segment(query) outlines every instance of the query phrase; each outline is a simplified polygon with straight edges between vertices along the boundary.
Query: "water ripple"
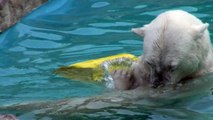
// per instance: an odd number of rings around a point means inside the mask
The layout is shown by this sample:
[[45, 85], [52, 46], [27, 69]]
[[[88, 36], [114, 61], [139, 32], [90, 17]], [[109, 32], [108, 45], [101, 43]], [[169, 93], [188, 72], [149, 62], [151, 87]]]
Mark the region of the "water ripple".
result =
[[211, 16], [208, 14], [196, 13], [194, 13], [195, 16], [199, 18], [203, 18]]
[[93, 23], [89, 24], [90, 26], [99, 27], [112, 27], [125, 26], [132, 26], [136, 24], [136, 23], [125, 22], [121, 22], [109, 23], [102, 23], [98, 22], [100, 23]]
[[[63, 39], [63, 36], [60, 35], [56, 33], [57, 31], [50, 30], [46, 29], [37, 28], [33, 27], [33, 28], [27, 25], [19, 23], [16, 28], [19, 33], [18, 37], [25, 37], [23, 36], [31, 37], [39, 39], [53, 40], [58, 41]], [[50, 32], [54, 32], [55, 33], [50, 33]]]
[[26, 51], [26, 48], [24, 47], [19, 46], [15, 46], [15, 47], [9, 49], [9, 51], [14, 52], [21, 52]]
[[51, 59], [48, 59], [38, 58], [30, 62], [38, 64], [44, 63], [51, 62]]
[[167, 10], [165, 9], [159, 9], [161, 10], [150, 11], [144, 12], [139, 15], [145, 15], [156, 16], [160, 14], [161, 13], [165, 12]]
[[119, 43], [127, 44], [130, 45], [128, 44], [137, 45], [142, 45], [142, 41], [136, 40], [123, 40], [119, 41]]
[[146, 8], [148, 6], [146, 5], [138, 5], [133, 8], [135, 9], [139, 9]]
[[197, 12], [198, 10], [198, 8], [190, 6], [180, 6], [182, 7], [177, 7], [177, 9], [186, 10], [184, 11], [193, 12]]
[[190, 6], [182, 6], [178, 7], [175, 7], [171, 9], [162, 9], [151, 11], [144, 12], [139, 15], [146, 15], [155, 16], [159, 15], [159, 14], [164, 12], [168, 10], [178, 10], [176, 9], [184, 10], [188, 12], [197, 12], [198, 10], [198, 8]]
[[36, 31], [31, 31], [30, 33], [32, 37], [37, 37], [39, 39], [53, 40], [58, 41], [63, 39], [64, 38], [60, 35], [55, 34], [57, 33], [52, 34], [54, 33], [44, 33], [47, 31], [43, 32], [45, 31], [40, 32]]
[[27, 55], [40, 55], [38, 54], [42, 55], [43, 53], [44, 52], [37, 51], [33, 51], [27, 50], [29, 51], [24, 51], [24, 54]]
[[71, 34], [76, 35], [86, 35], [90, 36], [95, 35], [102, 35], [108, 33], [114, 33], [112, 32], [117, 33], [123, 33], [128, 32], [130, 31], [122, 30], [116, 30], [104, 29], [89, 27], [85, 27], [87, 28], [78, 28], [72, 31], [70, 31]]
[[72, 50], [76, 50], [74, 49], [70, 49], [64, 50], [67, 52], [62, 54], [61, 55], [65, 56], [70, 55], [68, 56], [73, 55], [82, 55], [84, 56], [90, 54], [88, 55], [99, 53], [107, 52], [111, 52], [117, 50], [122, 50], [123, 48], [122, 46], [110, 45], [101, 45], [97, 46], [93, 46], [91, 49], [90, 46], [88, 46], [85, 48], [79, 50], [73, 51], [69, 51]]
[[0, 76], [5, 76], [14, 75], [18, 75], [27, 74], [31, 73], [38, 72], [36, 69], [32, 68], [23, 68], [12, 67], [8, 68], [0, 68], [0, 71], [1, 75]]
[[110, 3], [106, 2], [97, 2], [91, 5], [93, 6], [90, 7], [95, 8], [99, 8], [104, 7], [110, 5]]
[[29, 39], [27, 40], [22, 41], [18, 44], [20, 45], [27, 48], [32, 48], [45, 49], [49, 49], [60, 48], [66, 46], [63, 44], [57, 43], [52, 41], [42, 40], [33, 40]]
[[65, 52], [69, 52], [80, 51], [89, 49], [95, 47], [95, 45], [92, 45], [88, 44], [86, 45], [76, 45], [68, 48], [63, 51]]

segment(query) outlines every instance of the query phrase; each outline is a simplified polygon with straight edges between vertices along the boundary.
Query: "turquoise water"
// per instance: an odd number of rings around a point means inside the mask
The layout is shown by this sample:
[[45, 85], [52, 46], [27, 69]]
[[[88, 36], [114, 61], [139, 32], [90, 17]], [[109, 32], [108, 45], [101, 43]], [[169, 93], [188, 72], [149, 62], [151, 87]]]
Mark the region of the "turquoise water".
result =
[[[81, 82], [77, 80], [69, 80], [53, 74], [53, 71], [59, 67], [86, 60], [113, 55], [119, 53], [131, 53], [135, 55], [139, 55], [143, 52], [141, 38], [130, 32], [131, 28], [141, 26], [148, 23], [160, 13], [172, 9], [180, 9], [185, 10], [193, 14], [202, 20], [210, 24], [209, 29], [211, 37], [213, 39], [213, 4], [212, 0], [165, 1], [153, 0], [144, 2], [140, 0], [100, 0], [50, 0], [46, 4], [32, 12], [31, 14], [24, 18], [17, 24], [0, 35], [0, 105], [10, 105], [20, 103], [37, 101], [58, 100], [76, 97], [84, 97], [100, 95], [108, 91], [104, 85], [92, 83]], [[169, 109], [164, 109], [164, 107], [156, 108], [132, 108], [124, 109], [123, 107], [113, 114], [101, 113], [103, 116], [107, 116], [112, 119], [126, 120], [133, 119], [161, 120], [180, 119], [199, 119], [204, 118], [209, 120], [213, 119], [213, 97], [208, 95], [203, 98], [193, 102], [194, 106], [190, 108], [188, 105], [176, 108], [169, 107]], [[26, 112], [19, 112], [18, 117]], [[8, 112], [14, 112], [14, 110], [5, 110]], [[6, 113], [2, 109], [0, 113]], [[72, 115], [66, 119], [72, 119]], [[59, 119], [59, 116], [54, 119]], [[92, 118], [96, 118], [94, 115]]]

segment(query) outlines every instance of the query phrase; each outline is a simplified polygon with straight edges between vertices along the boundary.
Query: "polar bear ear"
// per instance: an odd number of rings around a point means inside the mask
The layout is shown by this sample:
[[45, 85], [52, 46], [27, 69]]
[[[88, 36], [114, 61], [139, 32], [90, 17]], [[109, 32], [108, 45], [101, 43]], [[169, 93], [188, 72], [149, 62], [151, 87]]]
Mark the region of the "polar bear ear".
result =
[[143, 37], [144, 37], [145, 33], [146, 26], [147, 27], [149, 26], [147, 25], [142, 26], [144, 27], [136, 28], [132, 28], [131, 31]]
[[143, 37], [144, 37], [144, 33], [145, 31], [144, 27], [140, 27], [142, 28], [132, 28], [131, 31]]
[[197, 35], [197, 37], [201, 37], [204, 33], [206, 29], [207, 31], [207, 29], [209, 25], [208, 23], [205, 23], [201, 25], [194, 25], [193, 28], [195, 31]]

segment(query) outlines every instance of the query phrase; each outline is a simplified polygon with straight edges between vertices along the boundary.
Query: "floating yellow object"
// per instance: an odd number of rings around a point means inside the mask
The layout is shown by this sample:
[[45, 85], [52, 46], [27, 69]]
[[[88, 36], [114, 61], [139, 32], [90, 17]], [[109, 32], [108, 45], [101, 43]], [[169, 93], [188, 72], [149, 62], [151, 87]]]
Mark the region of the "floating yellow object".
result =
[[102, 66], [105, 62], [109, 62], [117, 59], [121, 59], [126, 58], [131, 60], [132, 61], [136, 61], [137, 59], [137, 57], [131, 54], [117, 54], [119, 55], [115, 55], [107, 57], [100, 58], [92, 60], [90, 60], [73, 64], [68, 66], [62, 67], [56, 70], [55, 73], [65, 77], [68, 78], [82, 80], [88, 80], [101, 81], [104, 75], [104, 73], [103, 66]]

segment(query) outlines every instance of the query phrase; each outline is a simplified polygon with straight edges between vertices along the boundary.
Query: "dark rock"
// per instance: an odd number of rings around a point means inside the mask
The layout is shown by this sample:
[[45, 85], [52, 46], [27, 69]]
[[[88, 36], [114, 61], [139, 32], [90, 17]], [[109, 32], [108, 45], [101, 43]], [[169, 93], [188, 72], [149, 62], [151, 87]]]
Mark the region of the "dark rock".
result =
[[19, 21], [21, 17], [22, 17], [33, 10], [35, 8], [47, 1], [48, 0], [0, 0], [0, 32], [1, 32], [6, 29], [13, 25], [18, 21]]

